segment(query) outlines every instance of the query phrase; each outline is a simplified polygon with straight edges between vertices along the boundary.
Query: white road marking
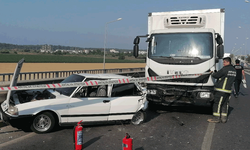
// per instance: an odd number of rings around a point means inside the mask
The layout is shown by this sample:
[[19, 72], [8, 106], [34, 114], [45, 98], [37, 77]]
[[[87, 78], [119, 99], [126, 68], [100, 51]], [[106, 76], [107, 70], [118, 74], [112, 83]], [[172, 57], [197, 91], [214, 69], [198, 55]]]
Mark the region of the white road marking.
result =
[[207, 129], [206, 134], [205, 134], [201, 149], [202, 150], [210, 150], [211, 148], [212, 140], [215, 127], [215, 124], [217, 123], [209, 123]]
[[245, 74], [246, 74], [250, 75], [250, 73], [246, 71], [245, 70]]

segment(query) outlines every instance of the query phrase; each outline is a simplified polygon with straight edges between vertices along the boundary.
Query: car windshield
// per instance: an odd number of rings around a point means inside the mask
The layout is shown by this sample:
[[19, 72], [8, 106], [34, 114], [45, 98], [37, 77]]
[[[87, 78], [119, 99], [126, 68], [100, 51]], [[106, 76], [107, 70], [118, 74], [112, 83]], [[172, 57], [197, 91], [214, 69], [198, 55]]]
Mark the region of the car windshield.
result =
[[212, 40], [213, 38], [211, 33], [178, 33], [172, 34], [158, 34], [152, 35], [151, 39], [152, 39], [149, 46], [149, 58], [176, 59], [188, 59], [192, 58], [199, 59], [207, 59], [211, 58], [213, 54], [212, 51], [212, 45], [213, 47]]
[[[70, 76], [63, 80], [61, 83], [77, 82], [81, 82], [83, 81], [85, 77], [84, 76], [76, 75], [78, 74], [74, 74]], [[70, 96], [72, 93], [77, 87], [70, 87], [66, 88], [56, 88], [55, 90], [60, 93], [67, 96]]]

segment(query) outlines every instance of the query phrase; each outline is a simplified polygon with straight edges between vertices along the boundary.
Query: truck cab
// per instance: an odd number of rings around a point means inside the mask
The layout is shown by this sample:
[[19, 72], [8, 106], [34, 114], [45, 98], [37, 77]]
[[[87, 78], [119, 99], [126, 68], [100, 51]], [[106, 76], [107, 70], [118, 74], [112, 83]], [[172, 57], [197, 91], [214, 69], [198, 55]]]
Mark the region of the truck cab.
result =
[[175, 11], [173, 12], [161, 12], [149, 13], [148, 20], [148, 34], [145, 36], [137, 36], [134, 41], [134, 56], [137, 58], [139, 49], [138, 45], [141, 37], [146, 37], [148, 45], [145, 72], [145, 77], [160, 76], [166, 76], [196, 74], [198, 75], [185, 78], [181, 78], [157, 81], [147, 81], [147, 87], [148, 91], [147, 98], [148, 101], [165, 105], [211, 105], [211, 101], [213, 98], [213, 92], [214, 80], [209, 73], [211, 71], [222, 69], [222, 60], [224, 53], [223, 39], [224, 35], [224, 9], [209, 9], [207, 10]]

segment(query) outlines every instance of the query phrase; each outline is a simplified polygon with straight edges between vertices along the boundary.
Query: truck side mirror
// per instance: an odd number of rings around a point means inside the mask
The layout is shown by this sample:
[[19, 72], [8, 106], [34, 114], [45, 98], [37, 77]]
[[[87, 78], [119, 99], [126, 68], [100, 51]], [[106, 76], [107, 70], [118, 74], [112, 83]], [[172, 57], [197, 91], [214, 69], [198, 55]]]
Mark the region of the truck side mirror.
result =
[[137, 44], [135, 44], [133, 49], [134, 57], [137, 58], [138, 57], [139, 45]]
[[224, 55], [224, 45], [218, 45], [217, 48], [217, 57], [220, 59], [222, 59]]
[[133, 49], [134, 57], [137, 58], [138, 56], [139, 49], [139, 45], [138, 45], [140, 42], [140, 38], [137, 36], [134, 40], [134, 44], [135, 44]]
[[140, 42], [140, 38], [137, 36], [134, 40], [134, 44], [139, 44]]
[[217, 33], [216, 35], [217, 35], [216, 39], [215, 39], [218, 45], [222, 45], [223, 44], [223, 40], [220, 34]]

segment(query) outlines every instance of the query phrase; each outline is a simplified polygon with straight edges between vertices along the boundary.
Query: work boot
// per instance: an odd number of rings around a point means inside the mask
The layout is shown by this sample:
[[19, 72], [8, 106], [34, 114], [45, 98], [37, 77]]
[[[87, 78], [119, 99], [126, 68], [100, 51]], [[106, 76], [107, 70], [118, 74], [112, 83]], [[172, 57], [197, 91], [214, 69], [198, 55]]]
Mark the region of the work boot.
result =
[[211, 119], [206, 120], [210, 123], [220, 123], [220, 117], [215, 117], [215, 116]]
[[227, 121], [227, 116], [221, 116], [221, 121], [222, 123], [226, 123]]

